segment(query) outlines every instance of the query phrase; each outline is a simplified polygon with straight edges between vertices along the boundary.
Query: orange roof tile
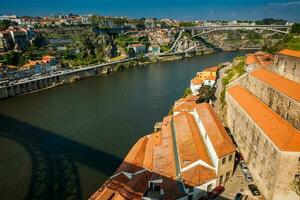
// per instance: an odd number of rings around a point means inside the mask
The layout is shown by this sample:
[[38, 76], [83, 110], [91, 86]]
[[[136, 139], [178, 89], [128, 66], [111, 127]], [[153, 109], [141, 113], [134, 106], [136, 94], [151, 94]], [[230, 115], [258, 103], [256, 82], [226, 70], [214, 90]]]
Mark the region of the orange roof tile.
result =
[[191, 95], [189, 95], [183, 99], [187, 100], [185, 101], [195, 101], [196, 102], [199, 98], [199, 96]]
[[273, 88], [277, 90], [295, 100], [298, 102], [300, 101], [300, 84], [298, 83], [278, 75], [274, 73], [269, 71], [262, 68], [258, 68], [250, 73], [250, 75], [263, 82], [267, 84]]
[[42, 61], [46, 63], [47, 62], [51, 62], [49, 61], [55, 57], [48, 55], [46, 55], [42, 57]]
[[203, 81], [201, 78], [197, 77], [196, 77], [192, 79], [191, 82], [192, 84], [196, 85], [200, 85], [204, 82]]
[[278, 53], [278, 54], [282, 54], [283, 55], [295, 57], [300, 58], [300, 51], [287, 49], [285, 49], [279, 52]]
[[230, 138], [226, 132], [222, 124], [214, 110], [213, 110], [212, 106], [207, 103], [201, 103], [196, 106], [195, 109], [204, 127], [209, 138], [213, 145], [218, 157], [220, 158], [229, 154], [235, 152], [235, 147]]
[[161, 145], [157, 147], [154, 148], [153, 157], [154, 163], [153, 161], [153, 166], [152, 171], [163, 176], [171, 178], [176, 179], [176, 167], [174, 158], [175, 158], [174, 150], [173, 145], [173, 139], [170, 121], [171, 121], [172, 117], [173, 116], [168, 116], [166, 117], [165, 117], [162, 123], [162, 128], [161, 133], [162, 131]]
[[174, 125], [176, 136], [177, 146], [179, 154], [181, 168], [183, 168], [199, 160], [201, 160], [205, 162], [210, 165], [212, 165], [212, 163], [210, 159], [204, 143], [200, 135], [199, 130], [193, 116], [190, 113], [186, 112], [182, 112], [179, 114], [174, 116]]
[[175, 102], [173, 109], [173, 112], [186, 111], [188, 111], [192, 109], [196, 106], [196, 102], [194, 101], [188, 101], [184, 98], [181, 99]]
[[252, 64], [257, 63], [257, 60], [254, 54], [250, 54], [248, 55], [247, 55], [245, 59], [245, 63], [248, 65]]
[[238, 85], [228, 88], [229, 95], [233, 97], [233, 98], [240, 106], [260, 128], [266, 135], [280, 150], [285, 151], [300, 152], [300, 131], [295, 128], [282, 118], [270, 108], [249, 92], [245, 89]]
[[210, 67], [203, 70], [204, 71], [206, 71], [217, 72], [219, 68], [218, 66], [212, 66], [214, 67]]
[[193, 186], [193, 187], [201, 185], [217, 177], [216, 176], [215, 170], [211, 169], [208, 168], [201, 165], [197, 165], [188, 170], [183, 172], [182, 173], [183, 180], [186, 185]]
[[216, 76], [211, 75], [211, 76], [206, 77], [205, 80], [216, 80]]

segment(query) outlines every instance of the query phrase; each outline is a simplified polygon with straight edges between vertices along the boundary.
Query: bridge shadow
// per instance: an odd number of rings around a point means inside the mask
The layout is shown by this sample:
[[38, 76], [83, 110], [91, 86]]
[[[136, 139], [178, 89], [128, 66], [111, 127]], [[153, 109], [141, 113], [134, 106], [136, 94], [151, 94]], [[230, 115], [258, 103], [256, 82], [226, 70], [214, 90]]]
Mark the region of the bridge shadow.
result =
[[[6, 137], [22, 145], [28, 152], [31, 158], [32, 170], [30, 185], [27, 195], [24, 199], [30, 199], [61, 200], [66, 199], [79, 200], [83, 199], [82, 194], [81, 182], [75, 161], [108, 176], [116, 175], [122, 171], [129, 173], [136, 173], [137, 179], [117, 178], [120, 176], [115, 176], [116, 178], [108, 179], [104, 185], [113, 190], [112, 197], [120, 193], [124, 197], [126, 197], [126, 192], [138, 191], [147, 196], [157, 197], [160, 193], [157, 186], [149, 187], [148, 182], [151, 178], [164, 180], [169, 188], [165, 188], [165, 192], [172, 196], [159, 198], [162, 199], [173, 199], [174, 192], [173, 189], [177, 187], [182, 192], [182, 184], [176, 180], [157, 173], [147, 172], [143, 178], [140, 177], [142, 168], [131, 163], [127, 163], [120, 158], [102, 151], [95, 149], [63, 137], [56, 134], [21, 121], [0, 114], [0, 137]], [[208, 199], [206, 191], [194, 187], [193, 192], [201, 193], [201, 199]], [[105, 200], [110, 198], [104, 199], [98, 196], [103, 190], [102, 186], [90, 199]], [[221, 194], [220, 196], [210, 199], [223, 200], [229, 200]], [[186, 191], [189, 191], [192, 186], [185, 182]], [[0, 199], [8, 199], [0, 194]], [[119, 187], [121, 185], [125, 187], [123, 189]], [[188, 199], [188, 195], [184, 196]], [[130, 191], [127, 190], [129, 186]], [[120, 192], [121, 190], [125, 193]]]
[[[31, 179], [28, 193], [26, 199], [82, 199], [82, 194], [79, 174], [75, 161], [110, 177], [122, 161], [122, 159], [108, 153], [98, 150], [48, 131], [31, 125], [27, 123], [2, 115], [0, 115], [0, 137], [6, 137], [22, 145], [28, 152], [31, 158], [32, 170]], [[2, 198], [0, 194], [0, 199]]]

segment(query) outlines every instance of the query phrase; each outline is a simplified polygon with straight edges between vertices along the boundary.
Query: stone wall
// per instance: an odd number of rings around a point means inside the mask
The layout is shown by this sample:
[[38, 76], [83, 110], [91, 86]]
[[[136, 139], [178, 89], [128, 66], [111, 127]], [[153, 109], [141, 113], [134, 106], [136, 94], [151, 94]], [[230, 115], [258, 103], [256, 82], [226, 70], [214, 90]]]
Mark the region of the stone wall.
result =
[[56, 74], [41, 78], [42, 79], [33, 79], [22, 83], [18, 83], [13, 85], [0, 88], [0, 99], [11, 97], [18, 95], [24, 94], [49, 88], [64, 84], [70, 83], [81, 79], [102, 74], [105, 74], [120, 70], [125, 70], [131, 67], [135, 67], [139, 64], [137, 61], [131, 61], [126, 61], [115, 64], [108, 64], [104, 66], [97, 67], [91, 68], [84, 68], [61, 74]]
[[[234, 167], [235, 157], [235, 152], [233, 153], [228, 155], [223, 157], [224, 158], [219, 159], [218, 164], [217, 177], [218, 175], [218, 184], [222, 184], [222, 185], [227, 181], [228, 181], [231, 176], [232, 176]], [[222, 160], [224, 159], [224, 164], [222, 164]]]
[[[290, 185], [298, 169], [300, 153], [294, 153], [288, 154], [279, 150], [248, 115], [231, 96], [227, 92], [226, 99], [228, 107], [228, 112], [227, 119], [228, 125], [234, 137], [240, 151], [243, 157], [246, 162], [255, 182], [263, 194], [267, 199], [272, 199], [276, 200], [287, 199], [293, 200], [299, 199], [291, 189]], [[287, 198], [281, 198], [283, 197], [289, 197]]]
[[300, 60], [299, 58], [287, 56], [279, 54], [276, 54], [275, 57], [274, 61], [274, 65], [272, 69], [272, 71], [291, 80], [293, 80], [299, 83], [300, 83]]
[[239, 84], [248, 90], [254, 95], [267, 105], [279, 115], [288, 122], [295, 127], [300, 130], [300, 103], [297, 102], [284, 94], [273, 88], [263, 82], [248, 74], [246, 78], [245, 79], [241, 79], [239, 80]]

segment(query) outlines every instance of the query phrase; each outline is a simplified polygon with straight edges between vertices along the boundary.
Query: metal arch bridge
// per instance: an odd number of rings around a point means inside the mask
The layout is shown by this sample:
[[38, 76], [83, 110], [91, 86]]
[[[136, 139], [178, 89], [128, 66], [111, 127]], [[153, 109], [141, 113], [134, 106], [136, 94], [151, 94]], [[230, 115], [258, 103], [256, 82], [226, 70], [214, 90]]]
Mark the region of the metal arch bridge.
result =
[[[280, 33], [287, 34], [290, 32], [291, 26], [292, 25], [220, 25], [218, 26], [208, 26], [188, 27], [183, 27], [181, 28], [183, 31], [188, 30], [192, 32], [193, 37], [200, 35], [206, 34], [212, 32], [222, 30], [267, 30]], [[198, 34], [194, 34], [194, 31], [203, 31], [199, 33]]]

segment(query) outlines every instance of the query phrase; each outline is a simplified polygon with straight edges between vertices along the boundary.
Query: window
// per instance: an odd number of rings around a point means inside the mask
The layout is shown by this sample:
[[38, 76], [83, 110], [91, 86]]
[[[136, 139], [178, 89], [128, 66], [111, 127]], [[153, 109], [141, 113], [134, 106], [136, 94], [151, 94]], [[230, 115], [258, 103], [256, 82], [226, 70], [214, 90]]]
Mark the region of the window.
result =
[[226, 157], [222, 158], [222, 165], [224, 165], [226, 160]]
[[230, 173], [231, 172], [228, 172], [226, 173], [225, 182], [229, 179]]
[[296, 174], [295, 177], [295, 181], [298, 181], [296, 182], [300, 181], [300, 174]]
[[233, 160], [232, 159], [233, 155], [230, 155], [229, 158], [229, 162]]
[[222, 184], [223, 180], [223, 176], [224, 175], [220, 176], [219, 180], [219, 184]]

